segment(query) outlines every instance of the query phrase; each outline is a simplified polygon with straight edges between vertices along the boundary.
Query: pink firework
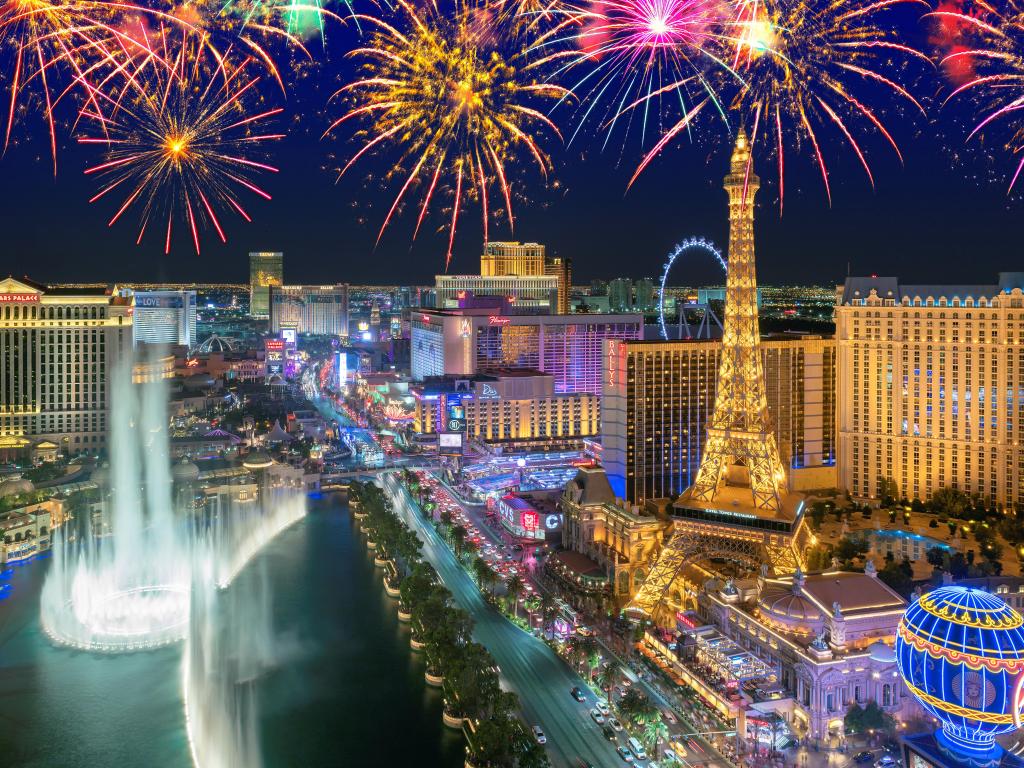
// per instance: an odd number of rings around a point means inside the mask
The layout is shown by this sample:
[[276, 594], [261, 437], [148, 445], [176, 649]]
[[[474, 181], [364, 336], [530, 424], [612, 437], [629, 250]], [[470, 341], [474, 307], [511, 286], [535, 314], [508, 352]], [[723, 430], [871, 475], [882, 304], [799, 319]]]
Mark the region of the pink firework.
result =
[[580, 126], [593, 119], [599, 120], [599, 129], [610, 133], [620, 124], [639, 126], [642, 143], [649, 125], [653, 136], [684, 120], [687, 125], [698, 110], [711, 101], [719, 102], [707, 74], [726, 66], [721, 59], [723, 31], [731, 16], [725, 0], [596, 0], [584, 6], [570, 7], [563, 22], [549, 36], [552, 49], [573, 31], [578, 50], [551, 50], [546, 59], [558, 65], [559, 74], [576, 78], [569, 86], [578, 103], [577, 114]]

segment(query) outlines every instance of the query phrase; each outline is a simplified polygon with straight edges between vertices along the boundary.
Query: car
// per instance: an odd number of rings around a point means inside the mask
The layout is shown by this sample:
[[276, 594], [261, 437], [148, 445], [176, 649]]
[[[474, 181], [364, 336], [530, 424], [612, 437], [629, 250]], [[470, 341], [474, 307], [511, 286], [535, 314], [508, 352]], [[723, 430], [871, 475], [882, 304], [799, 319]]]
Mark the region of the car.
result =
[[584, 637], [588, 637], [594, 635], [593, 630], [586, 626], [580, 625], [575, 630], [577, 635]]
[[546, 744], [546, 737], [539, 725], [534, 725], [532, 729], [534, 736], [538, 744]]
[[664, 719], [669, 723], [674, 725], [677, 724], [677, 719], [673, 713], [669, 710], [664, 710], [663, 715]]
[[663, 755], [666, 761], [670, 764], [674, 762], [681, 762], [681, 760], [674, 749], [670, 748], [666, 748], [663, 752]]
[[698, 742], [691, 738], [692, 739], [688, 739], [687, 744], [692, 750], [703, 755], [706, 751], [700, 746]]
[[584, 702], [586, 697], [583, 691], [580, 687], [576, 686], [571, 689], [571, 695], [579, 702]]
[[620, 732], [624, 729], [622, 725], [615, 717], [609, 717], [608, 722], [615, 731]]
[[634, 758], [632, 753], [629, 748], [622, 745], [617, 745], [616, 750], [622, 760], [628, 763], [632, 763]]
[[600, 711], [602, 714], [607, 715], [609, 714], [610, 710], [607, 703], [603, 701], [598, 700], [595, 705], [596, 709]]
[[863, 751], [856, 754], [853, 759], [855, 763], [860, 764], [869, 763], [874, 760], [874, 756], [872, 752], [868, 751]]
[[602, 733], [606, 739], [613, 742], [617, 740], [617, 735], [615, 731], [610, 726], [606, 725], [602, 727]]
[[891, 755], [885, 754], [875, 762], [875, 768], [893, 768], [898, 765], [898, 761]]
[[597, 709], [590, 709], [590, 715], [593, 720], [599, 725], [604, 725], [606, 721], [605, 715]]

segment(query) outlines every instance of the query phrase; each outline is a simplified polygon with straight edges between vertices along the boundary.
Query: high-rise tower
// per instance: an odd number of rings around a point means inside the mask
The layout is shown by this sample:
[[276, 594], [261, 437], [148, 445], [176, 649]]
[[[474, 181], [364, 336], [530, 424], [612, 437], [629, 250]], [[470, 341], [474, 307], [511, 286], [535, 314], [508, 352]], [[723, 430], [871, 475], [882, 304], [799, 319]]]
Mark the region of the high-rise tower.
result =
[[630, 607], [649, 615], [665, 603], [678, 605], [684, 590], [672, 588], [686, 563], [703, 560], [730, 561], [749, 571], [766, 565], [778, 572], [791, 572], [801, 565], [809, 534], [803, 520], [803, 496], [787, 492], [786, 478], [768, 413], [759, 332], [753, 225], [753, 203], [760, 181], [753, 172], [750, 144], [742, 130], [736, 141], [724, 187], [729, 197], [730, 230], [724, 331], [718, 371], [714, 411], [709, 422], [702, 459], [694, 484], [672, 505], [674, 531]]

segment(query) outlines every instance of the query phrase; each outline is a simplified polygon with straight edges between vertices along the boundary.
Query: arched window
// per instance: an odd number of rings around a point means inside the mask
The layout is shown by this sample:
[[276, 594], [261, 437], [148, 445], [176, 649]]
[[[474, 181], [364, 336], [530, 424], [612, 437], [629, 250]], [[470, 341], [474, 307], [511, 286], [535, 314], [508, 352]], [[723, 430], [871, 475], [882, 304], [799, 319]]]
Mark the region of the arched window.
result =
[[882, 698], [882, 706], [887, 707], [892, 705], [892, 688], [890, 684], [887, 683], [883, 685]]

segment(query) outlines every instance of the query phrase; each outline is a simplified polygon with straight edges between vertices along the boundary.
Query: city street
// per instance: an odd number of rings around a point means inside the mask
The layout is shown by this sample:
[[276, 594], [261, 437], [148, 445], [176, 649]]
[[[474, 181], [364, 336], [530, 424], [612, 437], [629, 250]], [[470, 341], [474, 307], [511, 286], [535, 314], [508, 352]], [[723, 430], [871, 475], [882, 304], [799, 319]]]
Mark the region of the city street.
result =
[[578, 768], [581, 758], [600, 768], [617, 768], [624, 764], [588, 714], [594, 702], [593, 694], [588, 692], [587, 703], [578, 703], [570, 694], [571, 687], [586, 685], [547, 645], [518, 628], [485, 602], [473, 580], [457, 562], [453, 553], [419, 512], [396, 476], [390, 473], [382, 478], [384, 488], [393, 501], [395, 510], [412, 526], [424, 541], [423, 555], [436, 569], [458, 605], [470, 613], [475, 622], [474, 638], [486, 646], [498, 662], [503, 686], [517, 694], [528, 726], [540, 725], [547, 737], [546, 748], [554, 766]]
[[[691, 735], [697, 730], [684, 719], [682, 713], [670, 703], [664, 694], [648, 681], [641, 678], [631, 670], [628, 674], [633, 682], [641, 687], [644, 693], [662, 709], [672, 709], [680, 724], [671, 728], [672, 740], [686, 740], [692, 738], [703, 751], [704, 759], [694, 759], [698, 756], [692, 753], [683, 764], [689, 765], [724, 766], [729, 764], [722, 758], [718, 757], [715, 749], [704, 737]], [[469, 503], [463, 500], [443, 483], [439, 483], [460, 507], [466, 515], [490, 541], [505, 551], [510, 551], [509, 546], [510, 537], [499, 527], [492, 527], [486, 518], [484, 505]], [[539, 592], [549, 591], [547, 583], [536, 571], [537, 566], [536, 561], [531, 559], [529, 549], [525, 549], [522, 554], [525, 567], [521, 573], [533, 586]], [[597, 632], [595, 637], [602, 647], [606, 658], [615, 658], [622, 669], [630, 669], [627, 665]], [[592, 622], [592, 628], [598, 630], [597, 622]]]

